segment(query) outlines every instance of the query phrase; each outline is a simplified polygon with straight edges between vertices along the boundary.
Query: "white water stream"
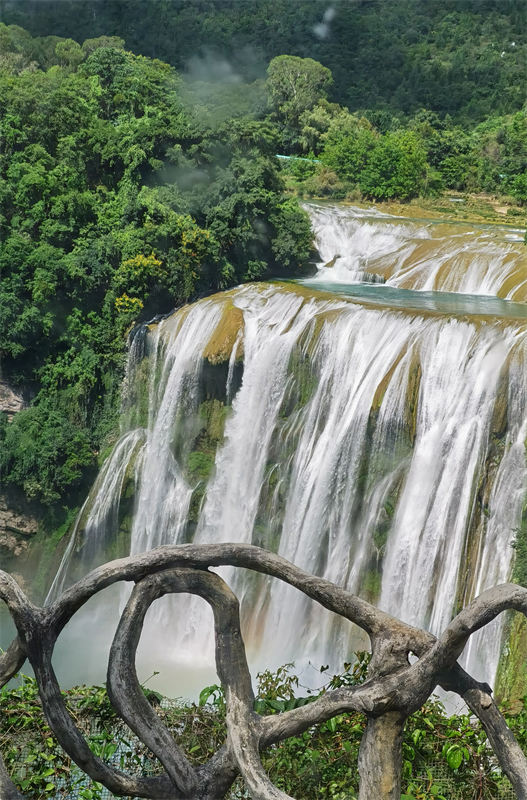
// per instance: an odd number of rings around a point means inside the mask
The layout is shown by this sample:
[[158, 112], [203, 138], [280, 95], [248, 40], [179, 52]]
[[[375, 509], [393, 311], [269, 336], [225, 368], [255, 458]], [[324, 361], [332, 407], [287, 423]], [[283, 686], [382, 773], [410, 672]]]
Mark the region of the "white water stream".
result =
[[[527, 483], [525, 441], [527, 434], [527, 322], [478, 316], [409, 312], [359, 304], [343, 298], [282, 285], [251, 285], [193, 304], [158, 325], [148, 347], [150, 374], [148, 422], [125, 432], [97, 480], [75, 537], [84, 536], [86, 554], [112, 534], [125, 477], [134, 466], [136, 487], [130, 549], [133, 554], [169, 542], [249, 541], [274, 549], [298, 565], [363, 595], [406, 621], [439, 633], [463, 601], [507, 578], [512, 564], [514, 531], [519, 527]], [[490, 239], [482, 232], [435, 240], [427, 263], [411, 262], [421, 244], [433, 238], [433, 231], [407, 222], [395, 224], [382, 215], [364, 220], [346, 210], [315, 208], [312, 212], [322, 259], [347, 252], [334, 266], [320, 270], [342, 281], [360, 259], [360, 270], [379, 274], [390, 261], [392, 286], [409, 274], [438, 275], [436, 259], [440, 250], [452, 276], [446, 286], [462, 291], [480, 281], [479, 290], [498, 293], [511, 279], [511, 244]], [[225, 575], [242, 601], [245, 634], [252, 663], [262, 669], [294, 660], [298, 666], [330, 664], [337, 670], [364, 641], [353, 629], [278, 582], [225, 570]], [[162, 667], [161, 689], [181, 692], [171, 670], [192, 665], [197, 689], [213, 659], [210, 620], [201, 603], [178, 600], [157, 602], [143, 644], [144, 672]], [[196, 523], [189, 523], [195, 485], [189, 477], [188, 459], [202, 425], [201, 404], [210, 398], [204, 388], [204, 352], [226, 317], [237, 314], [225, 363], [211, 368], [222, 387], [225, 425]], [[496, 625], [491, 647], [474, 638], [465, 658], [477, 677], [492, 682], [499, 656], [501, 630]], [[62, 587], [74, 547], [72, 543], [54, 589]], [[237, 385], [233, 378], [237, 357], [243, 350], [243, 376]], [[473, 276], [467, 277], [461, 265], [474, 261]], [[128, 369], [128, 392], [135, 371]], [[106, 612], [98, 611], [97, 626]]]
[[527, 301], [527, 253], [523, 241], [524, 229], [518, 229], [461, 224], [445, 224], [435, 220], [402, 219], [374, 210], [348, 206], [311, 206], [309, 210], [322, 263], [317, 279], [321, 281], [341, 282], [347, 284], [355, 282], [383, 282], [393, 287], [426, 291], [436, 291], [495, 296], [518, 301]]

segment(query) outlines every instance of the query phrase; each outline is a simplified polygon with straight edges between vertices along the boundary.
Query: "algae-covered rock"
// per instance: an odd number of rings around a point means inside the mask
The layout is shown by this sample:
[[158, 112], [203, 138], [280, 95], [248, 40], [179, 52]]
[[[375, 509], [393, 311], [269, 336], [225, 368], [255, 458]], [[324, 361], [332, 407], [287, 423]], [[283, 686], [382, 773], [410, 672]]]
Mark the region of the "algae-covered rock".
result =
[[492, 433], [498, 437], [502, 437], [506, 433], [508, 425], [508, 389], [510, 378], [507, 369], [500, 377], [496, 398], [491, 426]]
[[330, 259], [327, 263], [323, 264], [324, 268], [333, 268], [337, 260], [341, 258], [340, 254], [335, 254], [332, 259]]
[[413, 444], [415, 439], [416, 433], [418, 406], [422, 372], [421, 365], [415, 356], [410, 369], [405, 406], [406, 425], [409, 436], [409, 441]]
[[190, 505], [188, 521], [190, 529], [197, 524], [207, 485], [214, 469], [217, 449], [223, 441], [226, 418], [230, 408], [218, 399], [206, 399], [200, 404], [197, 416], [199, 428], [188, 455], [185, 468], [187, 480], [193, 489]]
[[224, 308], [222, 316], [206, 346], [203, 355], [211, 364], [216, 365], [229, 360], [234, 347], [236, 344], [236, 358], [240, 360], [243, 356], [243, 341], [242, 337], [243, 327], [243, 311], [231, 303], [227, 303]]
[[504, 637], [506, 643], [501, 654], [496, 684], [495, 693], [499, 702], [514, 711], [519, 711], [523, 707], [522, 698], [527, 695], [527, 620], [523, 615], [516, 613], [509, 618]]
[[379, 571], [374, 569], [372, 569], [367, 571], [363, 578], [360, 593], [361, 597], [371, 602], [375, 603], [378, 599], [381, 589], [382, 577]]

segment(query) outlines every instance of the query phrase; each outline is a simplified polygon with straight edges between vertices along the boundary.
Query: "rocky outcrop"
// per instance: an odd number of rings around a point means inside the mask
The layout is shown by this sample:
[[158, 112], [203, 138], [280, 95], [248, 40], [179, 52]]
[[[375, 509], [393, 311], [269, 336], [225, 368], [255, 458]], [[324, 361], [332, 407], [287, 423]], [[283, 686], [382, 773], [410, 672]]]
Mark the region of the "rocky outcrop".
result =
[[15, 392], [4, 380], [0, 379], [0, 412], [5, 412], [10, 420], [11, 420], [14, 414], [21, 410], [25, 405], [23, 397]]
[[25, 580], [19, 572], [23, 568], [24, 574], [30, 558], [32, 539], [37, 532], [39, 525], [37, 517], [28, 509], [13, 503], [4, 495], [0, 495], [0, 568], [14, 574], [21, 586]]
[[332, 259], [327, 262], [323, 265], [325, 269], [326, 268], [333, 268], [337, 260], [341, 258], [340, 254], [335, 254]]
[[3, 544], [11, 541], [12, 537], [18, 540], [20, 539], [23, 541], [34, 535], [38, 529], [38, 520], [30, 513], [24, 513], [14, 509], [3, 495], [0, 495], [0, 547], [6, 546]]
[[227, 304], [224, 309], [220, 322], [215, 328], [213, 333], [205, 348], [203, 355], [212, 365], [218, 365], [229, 361], [233, 349], [236, 345], [236, 356], [239, 361], [243, 356], [243, 340], [242, 336], [244, 325], [244, 320], [243, 311], [239, 308], [231, 304]]
[[13, 534], [4, 530], [0, 530], [0, 558], [2, 555], [16, 558], [24, 554], [28, 549], [29, 544], [27, 540]]

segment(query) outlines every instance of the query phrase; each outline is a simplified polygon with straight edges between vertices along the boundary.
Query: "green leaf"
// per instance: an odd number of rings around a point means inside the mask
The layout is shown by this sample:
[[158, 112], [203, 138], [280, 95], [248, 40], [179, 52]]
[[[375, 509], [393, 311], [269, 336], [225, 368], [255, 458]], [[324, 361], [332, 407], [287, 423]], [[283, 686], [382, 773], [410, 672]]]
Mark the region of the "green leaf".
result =
[[417, 745], [419, 741], [423, 738], [424, 734], [423, 730], [417, 729], [412, 733], [412, 740], [415, 746], [416, 745]]
[[463, 761], [463, 754], [461, 750], [458, 746], [453, 746], [448, 749], [446, 754], [446, 758], [448, 766], [453, 770], [457, 770], [460, 766]]
[[327, 729], [333, 733], [336, 731], [337, 727], [337, 719], [338, 718], [334, 717], [326, 721], [326, 725]]
[[206, 686], [200, 693], [199, 698], [199, 706], [204, 706], [209, 698], [212, 696], [219, 687], [216, 685]]

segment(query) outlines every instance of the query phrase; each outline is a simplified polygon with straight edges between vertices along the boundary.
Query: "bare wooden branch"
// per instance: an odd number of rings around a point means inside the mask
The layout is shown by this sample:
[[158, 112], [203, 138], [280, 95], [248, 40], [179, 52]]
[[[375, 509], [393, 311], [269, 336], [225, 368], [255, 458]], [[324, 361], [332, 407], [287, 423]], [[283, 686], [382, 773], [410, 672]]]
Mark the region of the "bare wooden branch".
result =
[[369, 719], [360, 746], [358, 763], [359, 773], [361, 777], [359, 796], [359, 800], [370, 800], [375, 797], [391, 800], [400, 800], [401, 792], [401, 754], [405, 717], [402, 712], [389, 712], [381, 717]]
[[20, 793], [13, 783], [6, 769], [2, 759], [0, 759], [0, 797], [4, 800], [24, 800], [24, 796]]
[[11, 643], [6, 651], [0, 654], [0, 688], [4, 686], [13, 676], [19, 672], [25, 661], [27, 656], [24, 648], [18, 636]]
[[[217, 800], [225, 795], [237, 775], [241, 774], [254, 800], [292, 800], [271, 783], [261, 763], [259, 753], [264, 748], [350, 709], [364, 713], [368, 720], [360, 751], [361, 799], [395, 800], [400, 794], [401, 742], [405, 719], [422, 705], [438, 683], [462, 696], [484, 726], [502, 768], [510, 778], [519, 798], [527, 800], [527, 761], [491, 697], [489, 686], [477, 682], [456, 663], [469, 637], [501, 613], [512, 608], [527, 615], [527, 589], [508, 583], [485, 592], [458, 615], [438, 638], [398, 620], [332, 583], [304, 572], [277, 555], [251, 545], [233, 544], [168, 546], [101, 566], [65, 591], [51, 606], [42, 609], [31, 604], [12, 577], [0, 571], [0, 598], [9, 606], [19, 636], [0, 658], [0, 686], [19, 669], [27, 656], [34, 669], [45, 714], [61, 746], [89, 776], [105, 785], [116, 795], [130, 795], [162, 800], [186, 799]], [[238, 601], [225, 582], [208, 568], [225, 565], [247, 568], [283, 580], [323, 606], [362, 628], [370, 637], [373, 652], [368, 681], [360, 686], [344, 686], [325, 693], [308, 705], [265, 718], [254, 713], [254, 697], [240, 627]], [[147, 611], [153, 601], [167, 593], [197, 593], [210, 604], [214, 615], [216, 667], [225, 692], [227, 735], [225, 743], [205, 765], [193, 767], [144, 696], [135, 671], [135, 655]], [[117, 713], [161, 762], [165, 775], [150, 778], [131, 776], [110, 766], [94, 755], [66, 709], [50, 660], [58, 635], [77, 610], [96, 593], [122, 579], [136, 583], [118, 626], [110, 653], [107, 684], [109, 696]], [[10, 800], [22, 800], [0, 760], [0, 797]], [[410, 665], [410, 652], [419, 658]]]
[[160, 547], [145, 553], [113, 561], [94, 570], [67, 590], [49, 609], [54, 625], [61, 629], [71, 617], [93, 594], [120, 580], [137, 582], [146, 575], [169, 568], [186, 566], [201, 569], [218, 566], [232, 566], [243, 567], [278, 578], [298, 589], [322, 605], [357, 624], [370, 635], [380, 633], [399, 621], [365, 601], [330, 582], [307, 573], [280, 556], [253, 545], [225, 543], [219, 544], [196, 545], [192, 544]]
[[480, 720], [488, 736], [491, 746], [498, 757], [501, 767], [510, 780], [516, 793], [518, 800], [527, 800], [527, 760], [506, 722], [490, 695], [477, 689], [471, 689], [463, 694], [463, 698], [469, 707]]
[[[119, 715], [160, 760], [173, 784], [183, 797], [191, 797], [197, 787], [197, 778], [194, 770], [145, 697], [138, 680], [135, 668], [135, 656], [146, 612], [153, 601], [165, 593], [167, 588], [161, 582], [166, 573], [160, 573], [143, 580], [136, 586], [123, 613], [111, 647], [108, 666], [107, 685], [108, 696]], [[187, 589], [182, 573], [174, 571], [171, 575], [174, 589], [184, 586], [181, 591]]]

